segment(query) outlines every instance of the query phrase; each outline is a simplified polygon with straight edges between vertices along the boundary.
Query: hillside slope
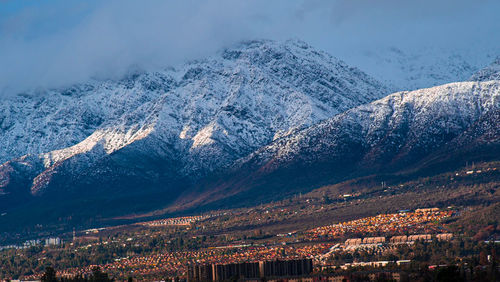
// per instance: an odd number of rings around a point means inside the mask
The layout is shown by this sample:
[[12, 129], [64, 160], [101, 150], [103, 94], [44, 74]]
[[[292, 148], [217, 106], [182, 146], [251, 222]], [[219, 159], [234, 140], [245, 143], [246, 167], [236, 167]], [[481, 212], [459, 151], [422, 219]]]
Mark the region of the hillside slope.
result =
[[0, 201], [4, 210], [37, 196], [50, 198], [54, 196], [84, 201], [88, 197], [108, 198], [162, 192], [165, 204], [187, 185], [215, 171], [230, 167], [234, 161], [279, 138], [322, 121], [349, 109], [384, 96], [389, 91], [383, 85], [360, 71], [327, 54], [314, 49], [303, 42], [294, 40], [284, 42], [262, 41], [245, 42], [235, 48], [223, 50], [216, 56], [187, 64], [181, 68], [152, 73], [134, 74], [119, 82], [94, 82], [59, 91], [21, 95], [1, 103], [0, 110], [1, 135], [0, 144], [7, 149], [0, 152], [0, 161], [6, 161], [0, 168]]
[[[500, 155], [500, 82], [494, 80], [483, 82], [461, 82], [408, 92], [399, 92], [368, 104], [357, 107], [297, 133], [278, 140], [260, 149], [246, 158], [241, 159], [231, 175], [226, 180], [208, 184], [202, 191], [209, 191], [196, 201], [194, 205], [206, 204], [230, 196], [240, 199], [255, 198], [262, 200], [273, 195], [296, 192], [364, 175], [390, 173], [406, 170], [415, 170], [431, 169], [438, 172], [467, 161], [482, 160], [498, 160]], [[185, 202], [178, 205], [194, 204]]]

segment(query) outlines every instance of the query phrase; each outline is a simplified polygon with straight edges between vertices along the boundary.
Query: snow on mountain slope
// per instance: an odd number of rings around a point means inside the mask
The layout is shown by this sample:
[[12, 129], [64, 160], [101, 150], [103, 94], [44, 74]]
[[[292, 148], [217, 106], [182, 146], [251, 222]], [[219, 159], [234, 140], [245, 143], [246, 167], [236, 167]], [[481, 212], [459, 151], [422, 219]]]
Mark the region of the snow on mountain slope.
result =
[[73, 145], [81, 141], [90, 135], [97, 129], [113, 122], [130, 109], [134, 109], [159, 95], [156, 91], [144, 91], [148, 84], [159, 83], [165, 88], [161, 91], [168, 91], [174, 84], [173, 80], [164, 73], [155, 73], [142, 77], [137, 82], [137, 86], [132, 85], [126, 80], [119, 82], [93, 82], [58, 91], [54, 90], [40, 93], [34, 92], [5, 99], [0, 102], [0, 143], [4, 150], [0, 151], [0, 163], [27, 154], [35, 155]]
[[[6, 163], [0, 167], [3, 183], [21, 166], [29, 171], [32, 193], [41, 193], [59, 174], [66, 186], [87, 174], [102, 177], [114, 169], [104, 165], [112, 155], [113, 166], [118, 161], [125, 166], [124, 159], [136, 156], [142, 158], [149, 156], [157, 162], [169, 162], [176, 159], [175, 171], [169, 173], [184, 175], [200, 175], [225, 166], [274, 140], [354, 107], [384, 96], [389, 91], [384, 86], [355, 68], [350, 67], [329, 55], [315, 50], [303, 42], [293, 40], [282, 43], [270, 41], [258, 41], [246, 42], [235, 48], [225, 50], [205, 60], [190, 63], [180, 68], [151, 73], [133, 75], [119, 82], [93, 82], [66, 90], [20, 96], [0, 104], [1, 144], [5, 149], [0, 154], [0, 162], [30, 154], [28, 163], [24, 158]], [[144, 170], [156, 170], [150, 162]]]
[[470, 80], [473, 81], [481, 81], [496, 80], [500, 80], [500, 57], [496, 57], [498, 58], [492, 63], [488, 66], [480, 70], [471, 76]]
[[[368, 104], [359, 106], [333, 118], [318, 124], [267, 146], [258, 153], [261, 164], [267, 163], [271, 158], [275, 167], [291, 161], [310, 162], [319, 160], [323, 158], [332, 159], [352, 153], [341, 149], [347, 146], [346, 142], [360, 145], [364, 152], [363, 161], [376, 163], [382, 160], [385, 166], [405, 159], [412, 160], [430, 152], [456, 137], [489, 111], [500, 109], [500, 81], [488, 81], [486, 82], [458, 82], [435, 87], [408, 92], [399, 92]], [[500, 126], [496, 132], [500, 135]]]
[[391, 85], [394, 91], [413, 90], [435, 86], [453, 82], [465, 81], [473, 74], [491, 62], [500, 53], [500, 49], [486, 49], [481, 51], [477, 48], [445, 49], [436, 47], [420, 48], [400, 48], [392, 47], [388, 48], [378, 47], [374, 47], [366, 50], [361, 47], [358, 49], [354, 49], [349, 52], [344, 52], [338, 55], [351, 65], [359, 67], [372, 76], [388, 85]]
[[500, 125], [497, 120], [500, 109], [500, 80], [481, 82], [459, 82], [413, 91], [398, 92], [376, 101], [360, 106], [296, 133], [278, 140], [239, 160], [232, 173], [222, 182], [213, 183], [197, 201], [188, 203], [180, 201], [179, 206], [205, 203], [237, 194], [241, 199], [254, 195], [289, 192], [298, 189], [333, 183], [353, 177], [382, 172], [392, 172], [412, 167], [422, 160], [430, 158], [446, 149], [452, 154], [462, 154], [460, 148], [489, 148], [485, 157], [498, 160], [500, 156]]

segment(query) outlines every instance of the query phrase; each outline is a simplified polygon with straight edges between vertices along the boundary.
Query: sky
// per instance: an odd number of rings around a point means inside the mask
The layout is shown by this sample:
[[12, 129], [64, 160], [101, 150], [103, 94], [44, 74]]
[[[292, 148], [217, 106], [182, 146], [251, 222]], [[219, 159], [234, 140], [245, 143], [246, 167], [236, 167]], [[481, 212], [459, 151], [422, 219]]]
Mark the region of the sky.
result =
[[394, 46], [406, 50], [439, 46], [443, 48], [466, 48], [480, 52], [484, 48], [500, 46], [500, 22], [497, 15], [500, 10], [500, 0], [421, 0], [417, 1], [393, 0], [256, 0], [252, 1], [232, 0], [199, 1], [189, 0], [176, 1], [164, 0], [113, 0], [105, 1], [89, 0], [85, 1], [69, 0], [0, 0], [0, 97], [37, 88], [57, 88], [92, 79], [118, 79], [132, 69], [154, 70], [177, 65], [189, 60], [198, 59], [244, 40], [264, 38], [278, 40], [293, 38], [304, 40], [313, 46], [341, 58], [353, 50], [367, 50]]

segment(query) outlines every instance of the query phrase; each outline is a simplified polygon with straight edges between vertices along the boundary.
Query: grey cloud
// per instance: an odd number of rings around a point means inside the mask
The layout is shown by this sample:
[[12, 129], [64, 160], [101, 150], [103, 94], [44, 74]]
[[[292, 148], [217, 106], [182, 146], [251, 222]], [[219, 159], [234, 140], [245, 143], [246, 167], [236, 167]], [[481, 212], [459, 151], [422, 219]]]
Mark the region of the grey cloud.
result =
[[404, 47], [424, 47], [428, 45], [477, 46], [498, 45], [500, 24], [495, 16], [500, 9], [500, 2], [483, 0], [475, 1], [450, 0], [434, 1], [427, 0], [413, 1], [390, 0], [372, 1], [368, 0], [304, 1], [300, 0], [256, 1], [223, 0], [207, 2], [190, 0], [176, 1], [136, 1], [123, 0], [119, 1], [61, 1], [51, 5], [29, 7], [0, 20], [0, 93], [10, 94], [38, 87], [60, 87], [94, 78], [116, 78], [122, 76], [132, 66], [138, 66], [144, 69], [151, 70], [181, 63], [186, 60], [199, 58], [210, 54], [221, 48], [246, 39], [259, 38], [284, 39], [293, 37], [302, 39], [339, 57], [347, 50], [360, 46], [382, 45]]

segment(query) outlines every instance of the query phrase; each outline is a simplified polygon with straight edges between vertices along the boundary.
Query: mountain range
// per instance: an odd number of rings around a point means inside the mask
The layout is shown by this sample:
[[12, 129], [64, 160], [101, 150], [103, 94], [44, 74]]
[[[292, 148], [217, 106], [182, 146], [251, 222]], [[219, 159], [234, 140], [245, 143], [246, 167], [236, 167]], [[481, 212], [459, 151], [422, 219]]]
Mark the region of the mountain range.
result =
[[448, 83], [467, 80], [474, 74], [492, 62], [500, 53], [500, 48], [472, 48], [470, 49], [458, 47], [454, 48], [442, 48], [434, 46], [406, 47], [407, 48], [372, 46], [367, 47], [361, 46], [356, 49], [346, 52], [341, 52], [341, 57], [350, 65], [358, 67], [376, 79], [391, 87], [395, 91], [414, 90], [431, 87]]
[[394, 88], [299, 40], [281, 42], [261, 40], [244, 42], [206, 59], [187, 63], [181, 67], [146, 73], [131, 73], [121, 81], [93, 81], [68, 88], [29, 92], [5, 99], [0, 104], [0, 163], [0, 212], [17, 220], [33, 223], [48, 219], [120, 215], [162, 208], [173, 211], [233, 206], [253, 201], [264, 201], [363, 175], [409, 171], [440, 170], [467, 161], [499, 159], [500, 113], [500, 60], [475, 73], [469, 80], [390, 94]]

